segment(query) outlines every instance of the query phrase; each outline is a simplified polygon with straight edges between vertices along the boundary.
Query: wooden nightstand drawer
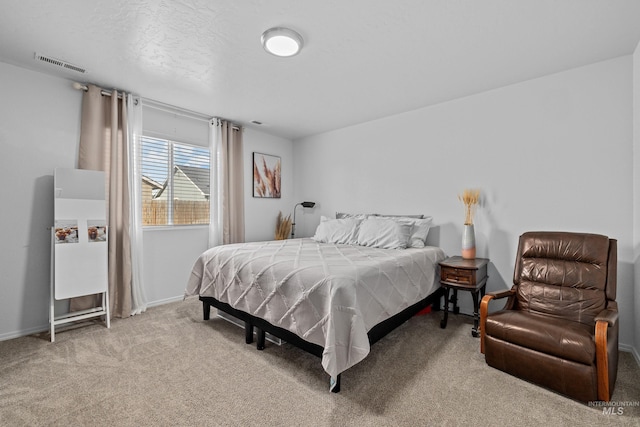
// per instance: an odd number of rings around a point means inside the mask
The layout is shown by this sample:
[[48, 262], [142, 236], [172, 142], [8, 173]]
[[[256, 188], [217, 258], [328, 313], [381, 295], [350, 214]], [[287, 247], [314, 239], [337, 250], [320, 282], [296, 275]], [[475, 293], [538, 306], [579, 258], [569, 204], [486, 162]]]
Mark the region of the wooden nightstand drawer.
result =
[[[471, 292], [474, 305], [474, 325], [472, 329], [472, 336], [476, 337], [479, 336], [478, 330], [479, 316], [479, 300], [484, 296], [487, 279], [487, 266], [490, 260], [481, 258], [469, 259], [464, 259], [458, 256], [454, 256], [446, 259], [439, 263], [440, 269], [440, 279], [441, 285], [444, 289], [444, 299], [445, 305], [444, 312], [444, 316], [440, 323], [441, 328], [445, 328], [447, 323], [449, 307], [449, 303], [453, 303], [453, 314], [459, 314], [459, 308], [457, 305], [457, 294], [458, 290]], [[451, 290], [453, 295], [449, 297]]]
[[471, 285], [475, 283], [475, 271], [473, 270], [453, 268], [447, 267], [443, 267], [441, 271], [441, 280], [445, 281]]

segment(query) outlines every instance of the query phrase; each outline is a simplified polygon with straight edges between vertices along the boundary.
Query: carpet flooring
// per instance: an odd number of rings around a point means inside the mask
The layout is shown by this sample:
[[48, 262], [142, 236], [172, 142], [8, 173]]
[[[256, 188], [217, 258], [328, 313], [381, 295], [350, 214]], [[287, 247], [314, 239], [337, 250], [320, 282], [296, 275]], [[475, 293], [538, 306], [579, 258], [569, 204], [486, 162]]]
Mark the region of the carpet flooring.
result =
[[[425, 426], [492, 425], [517, 426], [640, 425], [640, 406], [617, 406], [612, 410], [588, 406], [488, 367], [479, 351], [479, 340], [470, 335], [471, 321], [468, 316], [450, 315], [447, 329], [439, 328], [440, 312], [416, 316], [374, 345], [368, 358], [342, 374], [342, 391], [337, 394], [328, 392], [328, 377], [321, 367], [320, 359], [287, 344], [280, 346], [268, 342], [265, 351], [257, 351], [254, 345], [244, 344], [244, 330], [216, 317], [203, 322], [201, 304], [196, 298], [152, 308], [140, 315], [127, 319], [114, 319], [109, 330], [100, 322], [84, 323], [56, 333], [56, 342], [51, 344], [47, 333], [0, 342], [0, 426]], [[640, 405], [640, 368], [631, 353], [621, 352], [618, 379], [612, 401], [618, 405]]]

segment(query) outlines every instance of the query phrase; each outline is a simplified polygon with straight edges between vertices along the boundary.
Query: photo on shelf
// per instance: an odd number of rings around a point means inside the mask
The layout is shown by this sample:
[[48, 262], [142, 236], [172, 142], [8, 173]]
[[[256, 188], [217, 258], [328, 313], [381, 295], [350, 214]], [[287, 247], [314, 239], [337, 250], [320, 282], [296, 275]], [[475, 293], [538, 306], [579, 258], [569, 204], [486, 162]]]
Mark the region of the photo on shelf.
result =
[[87, 225], [88, 241], [89, 243], [98, 242], [106, 242], [107, 238], [106, 229], [106, 225], [105, 220], [88, 220]]
[[54, 229], [55, 239], [55, 244], [72, 243], [78, 243], [78, 224], [77, 220], [56, 220]]

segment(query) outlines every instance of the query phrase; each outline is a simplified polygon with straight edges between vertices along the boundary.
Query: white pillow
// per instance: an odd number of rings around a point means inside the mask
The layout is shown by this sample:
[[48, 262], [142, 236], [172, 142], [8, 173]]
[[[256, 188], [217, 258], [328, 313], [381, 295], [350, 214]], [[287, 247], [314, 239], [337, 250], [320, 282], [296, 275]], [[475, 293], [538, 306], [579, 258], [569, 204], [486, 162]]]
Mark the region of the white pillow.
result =
[[375, 217], [378, 218], [385, 218], [404, 223], [412, 225], [411, 235], [409, 240], [408, 247], [417, 248], [423, 248], [426, 244], [426, 239], [433, 219], [430, 215], [422, 219], [420, 219], [409, 217]]
[[361, 220], [365, 219], [370, 216], [377, 216], [377, 214], [357, 214], [340, 212], [336, 212], [335, 218], [338, 219], [343, 219], [350, 218], [361, 219]]
[[357, 245], [388, 249], [403, 249], [407, 247], [411, 234], [412, 224], [402, 222], [391, 219], [382, 219], [375, 217], [371, 217], [361, 222], [358, 232]]
[[353, 218], [335, 219], [331, 219], [321, 215], [321, 221], [316, 230], [315, 234], [312, 239], [318, 242], [324, 243], [355, 244], [357, 237], [358, 226], [362, 220]]

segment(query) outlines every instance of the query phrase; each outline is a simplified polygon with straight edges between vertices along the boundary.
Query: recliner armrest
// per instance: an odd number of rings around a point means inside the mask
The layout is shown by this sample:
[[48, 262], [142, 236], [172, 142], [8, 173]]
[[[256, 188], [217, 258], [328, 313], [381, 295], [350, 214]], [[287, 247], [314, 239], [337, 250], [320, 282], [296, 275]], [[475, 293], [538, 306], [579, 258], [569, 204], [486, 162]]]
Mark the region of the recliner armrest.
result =
[[[501, 299], [507, 297], [512, 298], [515, 296], [516, 292], [514, 288], [505, 290], [490, 292], [485, 295], [482, 299], [480, 305], [480, 339], [480, 350], [483, 355], [484, 353], [485, 330], [486, 324], [486, 319], [488, 312], [488, 306], [489, 302], [493, 299]], [[510, 300], [509, 299], [505, 305], [509, 304]]]
[[500, 291], [489, 292], [484, 296], [491, 296], [496, 299], [499, 299], [515, 295], [515, 291], [513, 288], [509, 289], [508, 289]]
[[609, 326], [612, 326], [617, 322], [618, 318], [618, 311], [613, 309], [605, 309], [600, 312], [596, 316], [594, 320], [597, 322], [599, 321], [603, 321], [607, 322]]

